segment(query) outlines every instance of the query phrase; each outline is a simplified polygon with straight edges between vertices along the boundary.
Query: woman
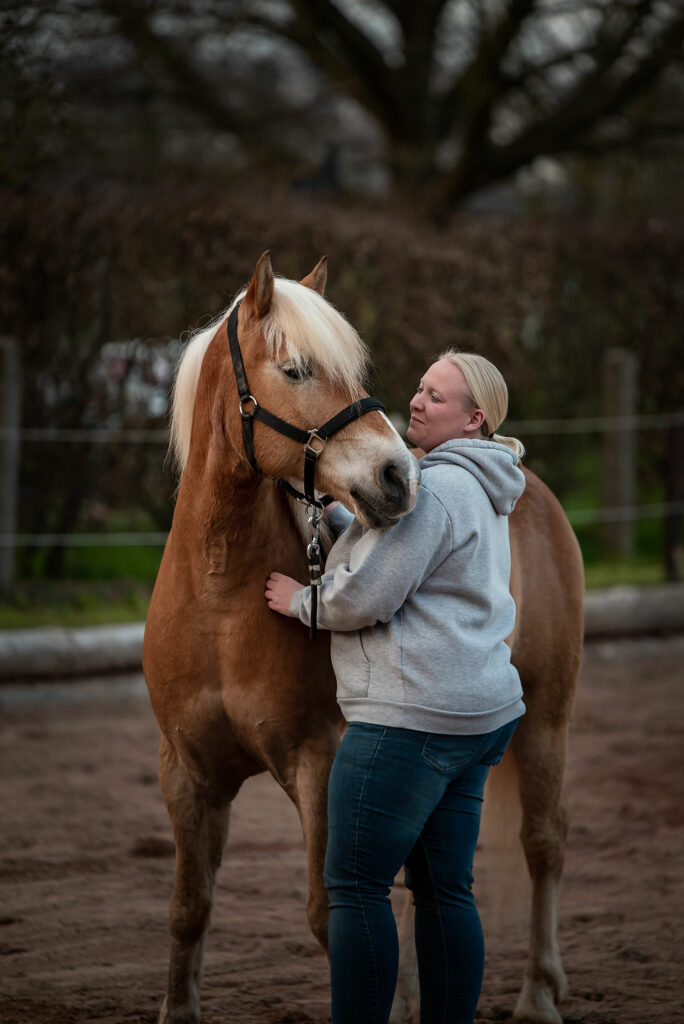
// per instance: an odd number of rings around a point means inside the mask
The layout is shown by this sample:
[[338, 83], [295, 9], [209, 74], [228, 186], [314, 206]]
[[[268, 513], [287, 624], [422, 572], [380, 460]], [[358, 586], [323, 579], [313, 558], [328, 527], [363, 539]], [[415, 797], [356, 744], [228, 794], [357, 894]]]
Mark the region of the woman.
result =
[[[507, 388], [498, 370], [481, 356], [448, 351], [427, 370], [410, 405], [409, 440], [424, 450], [421, 485], [414, 510], [389, 529], [365, 530], [340, 507], [332, 513], [333, 525], [349, 524], [331, 550], [319, 594], [318, 625], [332, 630], [331, 652], [338, 683], [338, 700], [349, 725], [332, 768], [329, 789], [329, 835], [324, 874], [330, 907], [329, 930], [333, 1024], [387, 1024], [396, 983], [399, 944], [388, 892], [403, 863], [416, 908], [415, 932], [420, 984], [422, 1024], [472, 1024], [482, 982], [484, 950], [480, 919], [472, 896], [472, 861], [478, 834], [484, 785], [490, 765], [500, 760], [524, 708], [519, 678], [505, 641], [514, 627], [515, 607], [509, 591], [510, 559], [507, 518], [525, 486], [518, 462], [524, 451], [519, 441], [494, 434], [507, 413]], [[273, 610], [309, 623], [310, 591], [293, 579], [274, 572], [267, 582], [266, 599]]]

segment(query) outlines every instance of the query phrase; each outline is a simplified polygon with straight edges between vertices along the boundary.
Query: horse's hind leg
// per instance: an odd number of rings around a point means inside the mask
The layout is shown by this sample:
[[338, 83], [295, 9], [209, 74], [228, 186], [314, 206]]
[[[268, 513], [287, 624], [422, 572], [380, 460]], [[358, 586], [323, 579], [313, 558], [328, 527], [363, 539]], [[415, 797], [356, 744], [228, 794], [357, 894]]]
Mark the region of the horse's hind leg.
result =
[[211, 801], [194, 785], [171, 745], [162, 737], [160, 752], [160, 783], [174, 833], [176, 849], [175, 877], [169, 917], [171, 945], [167, 994], [160, 1013], [159, 1024], [196, 1024], [200, 1019], [200, 1000], [199, 991], [205, 937], [211, 911], [216, 873], [220, 865], [228, 827], [229, 802], [234, 793], [223, 793], [219, 802]]
[[521, 837], [533, 886], [529, 955], [524, 983], [514, 1014], [514, 1020], [528, 1024], [563, 1024], [556, 1005], [566, 996], [567, 984], [561, 961], [557, 935], [557, 914], [559, 887], [563, 865], [567, 824], [567, 817], [563, 799], [563, 785], [567, 740], [567, 723], [553, 725], [536, 723], [532, 700], [512, 740], [518, 769], [522, 815]]

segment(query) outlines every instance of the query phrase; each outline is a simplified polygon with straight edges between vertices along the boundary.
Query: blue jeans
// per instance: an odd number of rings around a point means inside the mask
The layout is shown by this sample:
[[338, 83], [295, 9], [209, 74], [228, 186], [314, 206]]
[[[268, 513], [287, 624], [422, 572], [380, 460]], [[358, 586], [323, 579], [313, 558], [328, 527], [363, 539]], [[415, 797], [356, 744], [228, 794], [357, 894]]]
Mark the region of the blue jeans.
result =
[[329, 931], [332, 996], [332, 1024], [387, 1024], [396, 987], [398, 956], [397, 929], [388, 893], [403, 864], [416, 909], [415, 932], [421, 995], [421, 1024], [472, 1024], [482, 983], [484, 947], [479, 915], [471, 892], [473, 857], [479, 830], [483, 791], [490, 765], [499, 762], [517, 725], [515, 721], [487, 735], [443, 735], [351, 722], [341, 744], [331, 772], [328, 803], [329, 827], [324, 879], [330, 906]]

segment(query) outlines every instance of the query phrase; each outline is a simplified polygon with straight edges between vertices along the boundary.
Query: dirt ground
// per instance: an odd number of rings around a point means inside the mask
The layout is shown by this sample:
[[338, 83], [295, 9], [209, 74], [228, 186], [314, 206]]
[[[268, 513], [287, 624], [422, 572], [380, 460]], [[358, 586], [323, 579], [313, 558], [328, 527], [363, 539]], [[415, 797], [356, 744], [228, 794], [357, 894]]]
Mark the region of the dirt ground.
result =
[[[164, 987], [168, 944], [166, 920], [174, 859], [171, 835], [156, 781], [157, 729], [139, 676], [118, 679], [0, 688], [2, 825], [0, 837], [0, 1020], [6, 1024], [154, 1023]], [[682, 987], [684, 980], [684, 818], [682, 794], [682, 751], [684, 747], [684, 636], [666, 639], [595, 643], [587, 648], [573, 727], [568, 783], [571, 823], [560, 914], [560, 940], [571, 993], [562, 1008], [566, 1024], [667, 1024], [684, 1021]], [[270, 777], [261, 776], [247, 783], [236, 800], [208, 943], [203, 991], [203, 1024], [324, 1024], [329, 1018], [326, 961], [307, 929], [304, 912], [306, 872], [297, 814]], [[510, 1018], [524, 968], [525, 938], [510, 934], [490, 943], [478, 1020], [504, 1021]]]

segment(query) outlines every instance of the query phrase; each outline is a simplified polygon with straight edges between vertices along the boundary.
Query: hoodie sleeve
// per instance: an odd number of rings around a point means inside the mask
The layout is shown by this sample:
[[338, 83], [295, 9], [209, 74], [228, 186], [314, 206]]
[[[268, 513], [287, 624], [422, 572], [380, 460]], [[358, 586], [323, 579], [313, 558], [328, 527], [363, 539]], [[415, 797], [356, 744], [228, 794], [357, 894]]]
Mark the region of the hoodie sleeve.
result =
[[354, 520], [354, 515], [345, 508], [340, 502], [336, 502], [334, 506], [325, 514], [325, 520], [336, 539]]
[[[392, 527], [381, 530], [365, 530], [351, 549], [349, 559], [323, 575], [318, 600], [318, 624], [322, 628], [338, 631], [351, 631], [389, 621], [405, 601], [449, 554], [453, 544], [451, 522], [440, 500], [425, 487], [420, 487], [415, 509]], [[288, 609], [305, 624], [310, 624], [310, 588], [302, 588], [293, 595]]]

